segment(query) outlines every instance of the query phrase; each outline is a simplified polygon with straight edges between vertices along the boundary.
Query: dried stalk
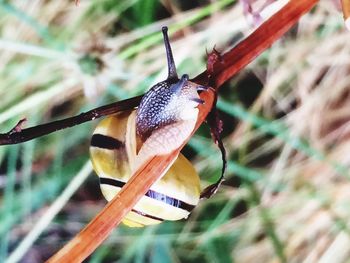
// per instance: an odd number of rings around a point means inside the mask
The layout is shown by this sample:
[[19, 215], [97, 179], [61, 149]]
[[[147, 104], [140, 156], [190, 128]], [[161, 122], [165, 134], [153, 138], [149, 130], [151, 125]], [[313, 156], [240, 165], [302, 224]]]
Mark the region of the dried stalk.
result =
[[[164, 171], [168, 165], [177, 155], [183, 146], [164, 156], [156, 156], [136, 172], [115, 198], [110, 202], [106, 206], [76, 237], [67, 244], [56, 254], [47, 262], [81, 262], [93, 252], [107, 237], [112, 230], [120, 223], [123, 218], [132, 208]], [[262, 25], [253, 33], [230, 51], [222, 56], [221, 59], [213, 64], [212, 85], [216, 90], [226, 81], [228, 80], [271, 45], [295, 24], [303, 14], [309, 11], [319, 0], [291, 0], [288, 4]], [[201, 97], [206, 103], [199, 107], [200, 113], [196, 127], [196, 129], [201, 125], [212, 106], [214, 100], [215, 94], [211, 92], [202, 92]], [[208, 73], [204, 72], [194, 79], [197, 83], [205, 83]]]
[[0, 145], [4, 145], [21, 143], [30, 140], [49, 134], [56, 131], [75, 126], [83, 123], [89, 121], [108, 115], [121, 111], [130, 109], [136, 107], [139, 103], [142, 97], [143, 96], [138, 96], [121, 101], [102, 106], [89, 111], [88, 112], [79, 114], [79, 115], [56, 121], [32, 127], [26, 129], [22, 129], [22, 123], [26, 120], [24, 119], [19, 121], [13, 129], [7, 133], [0, 134]]

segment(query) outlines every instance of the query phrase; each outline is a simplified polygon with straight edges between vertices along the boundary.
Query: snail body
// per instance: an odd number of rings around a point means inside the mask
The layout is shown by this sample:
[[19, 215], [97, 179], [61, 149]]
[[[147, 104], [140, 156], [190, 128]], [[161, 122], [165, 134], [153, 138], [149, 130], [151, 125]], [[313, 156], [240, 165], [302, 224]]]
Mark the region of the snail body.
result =
[[[122, 187], [130, 178], [132, 174], [153, 156], [167, 154], [180, 146], [191, 134], [196, 124], [198, 113], [197, 106], [203, 103], [197, 92], [206, 88], [188, 80], [188, 75], [184, 75], [179, 79], [177, 75], [167, 34], [167, 29], [163, 27], [163, 35], [167, 53], [169, 74], [167, 79], [153, 86], [143, 97], [138, 108], [133, 110], [121, 112], [107, 118], [100, 122], [96, 128], [91, 139], [90, 152], [93, 167], [100, 179], [100, 187], [105, 198], [109, 201], [119, 192]], [[165, 174], [150, 189], [141, 199], [123, 221], [127, 226], [136, 227], [157, 224], [165, 220], [179, 220], [188, 217], [193, 208], [198, 204], [200, 197], [200, 182], [199, 177], [193, 166], [181, 153]]]
[[[136, 137], [131, 135], [135, 133], [135, 119], [136, 111], [122, 112], [107, 118], [100, 122], [96, 128], [92, 137], [90, 151], [93, 166], [100, 179], [100, 186], [103, 194], [107, 201], [110, 201], [120, 190], [123, 185], [130, 179], [137, 156], [136, 151]], [[192, 209], [198, 204], [200, 196], [200, 182], [199, 177], [191, 163], [181, 154], [163, 177], [155, 183], [142, 199], [138, 202], [131, 212], [124, 218], [123, 223], [132, 227], [140, 227], [146, 225], [151, 225], [160, 223], [165, 220], [179, 220], [183, 218], [187, 218]]]

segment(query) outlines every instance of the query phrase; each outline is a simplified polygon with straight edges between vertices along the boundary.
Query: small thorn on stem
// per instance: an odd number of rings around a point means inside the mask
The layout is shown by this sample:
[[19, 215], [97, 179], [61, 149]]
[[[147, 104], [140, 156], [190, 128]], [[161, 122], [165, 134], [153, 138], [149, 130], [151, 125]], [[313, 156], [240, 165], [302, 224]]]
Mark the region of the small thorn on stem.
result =
[[225, 181], [224, 177], [223, 179], [222, 177], [217, 183], [210, 185], [207, 187], [201, 192], [200, 197], [202, 199], [208, 199], [212, 197], [217, 192], [223, 181]]
[[24, 118], [20, 120], [15, 126], [15, 127], [10, 130], [9, 134], [18, 133], [16, 132], [21, 132], [24, 124], [27, 120], [28, 119]]
[[208, 75], [209, 77], [213, 75], [214, 73], [214, 65], [217, 63], [222, 63], [223, 61], [222, 57], [219, 51], [216, 50], [214, 46], [212, 51], [208, 54], [206, 55], [208, 56], [207, 61], [207, 69]]

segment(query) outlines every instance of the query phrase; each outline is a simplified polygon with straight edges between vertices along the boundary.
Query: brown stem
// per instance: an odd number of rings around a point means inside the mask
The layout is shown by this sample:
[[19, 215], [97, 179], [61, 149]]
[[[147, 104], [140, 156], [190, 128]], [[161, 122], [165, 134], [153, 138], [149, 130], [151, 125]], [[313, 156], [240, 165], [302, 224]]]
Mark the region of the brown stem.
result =
[[[81, 262], [87, 257], [107, 238], [109, 234], [121, 221], [124, 217], [147, 191], [150, 187], [161, 175], [165, 170], [169, 162], [173, 160], [183, 146], [167, 155], [161, 156], [156, 156], [148, 162], [140, 169], [132, 177], [113, 200], [107, 204], [105, 208], [74, 238], [47, 262]], [[305, 12], [309, 11], [319, 0], [290, 0], [288, 4], [266, 22], [247, 38], [229, 52], [223, 55], [224, 60], [221, 66], [214, 70], [215, 74], [215, 82], [218, 87], [245, 66], [291, 28]], [[201, 97], [206, 103], [199, 107], [200, 113], [196, 128], [202, 123], [210, 110], [215, 96], [213, 92], [202, 92]], [[206, 73], [203, 73], [194, 79], [205, 84], [207, 76]]]
[[[287, 30], [306, 12], [305, 3], [310, 3], [315, 4], [318, 0], [291, 0], [287, 6], [293, 6], [293, 8], [283, 8], [283, 15], [278, 18], [280, 23], [272, 27], [270, 20], [264, 23], [253, 33], [235, 47], [228, 52], [224, 54], [207, 68], [210, 73], [211, 83], [213, 87], [219, 87], [260, 54], [272, 44], [276, 40], [276, 36], [280, 36]], [[9, 133], [0, 134], [0, 145], [15, 144], [27, 141], [63, 129], [67, 128], [111, 114], [136, 107], [141, 100], [141, 96], [139, 96], [100, 107], [73, 117], [21, 130], [17, 132], [13, 132], [13, 128]], [[205, 71], [192, 80], [196, 83], [206, 85], [209, 72]]]
[[79, 114], [79, 115], [56, 121], [32, 127], [25, 129], [21, 129], [20, 125], [24, 122], [21, 120], [10, 132], [6, 133], [0, 134], [0, 145], [4, 145], [21, 143], [38, 137], [46, 135], [53, 132], [67, 128], [108, 115], [121, 111], [137, 107], [142, 97], [143, 96], [138, 96], [121, 101], [102, 106], [89, 111], [88, 112]]
[[[318, 0], [290, 0], [290, 2], [271, 18], [260, 26], [259, 28], [229, 51], [221, 56], [219, 61], [213, 66], [213, 70], [212, 77], [215, 81], [214, 86], [219, 87], [258, 56], [275, 42], [276, 36], [280, 37], [297, 22], [299, 18], [318, 2]], [[201, 81], [206, 78], [206, 73], [205, 71], [192, 80], [195, 82], [199, 79]]]
[[[186, 141], [177, 149], [166, 155], [156, 156], [151, 159], [135, 172], [132, 177], [113, 200], [109, 202], [99, 214], [72, 240], [67, 244], [56, 254], [47, 262], [81, 262], [95, 250], [104, 240], [109, 234], [121, 221], [124, 217], [147, 191], [165, 170], [169, 163], [176, 159], [181, 149], [188, 142]], [[195, 130], [201, 125], [212, 107], [215, 95], [211, 90], [201, 93], [201, 99], [205, 100], [205, 105], [199, 105], [200, 110]]]

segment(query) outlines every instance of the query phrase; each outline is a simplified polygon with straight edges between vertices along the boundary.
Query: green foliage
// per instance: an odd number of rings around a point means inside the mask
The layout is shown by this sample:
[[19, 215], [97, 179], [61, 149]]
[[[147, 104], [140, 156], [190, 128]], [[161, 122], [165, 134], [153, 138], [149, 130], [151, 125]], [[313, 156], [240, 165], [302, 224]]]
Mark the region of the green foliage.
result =
[[[89, 258], [89, 262], [251, 262], [251, 255], [262, 262], [287, 260], [299, 262], [314, 253], [313, 247], [323, 247], [314, 236], [330, 244], [343, 231], [348, 233], [349, 204], [346, 195], [349, 191], [348, 179], [347, 112], [348, 63], [342, 59], [347, 50], [348, 36], [342, 30], [342, 20], [330, 12], [331, 4], [321, 3], [318, 11], [305, 17], [297, 32], [293, 32], [266, 52], [252, 65], [222, 87], [217, 105], [224, 123], [224, 140], [228, 153], [228, 162], [226, 180], [216, 195], [210, 200], [202, 200], [187, 220], [166, 223], [142, 229], [131, 229], [124, 226], [118, 227], [107, 241]], [[215, 45], [218, 50], [225, 50], [250, 31], [239, 5], [234, 0], [206, 1], [193, 1], [195, 8], [185, 9], [182, 1], [142, 1], [82, 0], [78, 7], [71, 1], [0, 1], [0, 99], [0, 132], [9, 131], [23, 116], [28, 119], [26, 127], [71, 116], [101, 105], [140, 94], [167, 75], [165, 53], [160, 32], [161, 26], [168, 25], [175, 58], [180, 74], [187, 73], [192, 77], [205, 69], [205, 52]], [[1, 198], [0, 221], [0, 260], [27, 257], [38, 263], [46, 260], [91, 220], [105, 204], [100, 192], [97, 179], [87, 164], [89, 141], [95, 121], [18, 145], [0, 147], [0, 180]], [[207, 127], [202, 127], [183, 151], [193, 162], [201, 176], [203, 187], [216, 180], [222, 166], [220, 152], [212, 141]], [[48, 219], [34, 236], [30, 234], [42, 217]], [[327, 213], [327, 220], [320, 220], [316, 215]], [[78, 190], [70, 198], [72, 183]], [[83, 176], [90, 173], [88, 180]], [[325, 249], [335, 249], [331, 245]]]

